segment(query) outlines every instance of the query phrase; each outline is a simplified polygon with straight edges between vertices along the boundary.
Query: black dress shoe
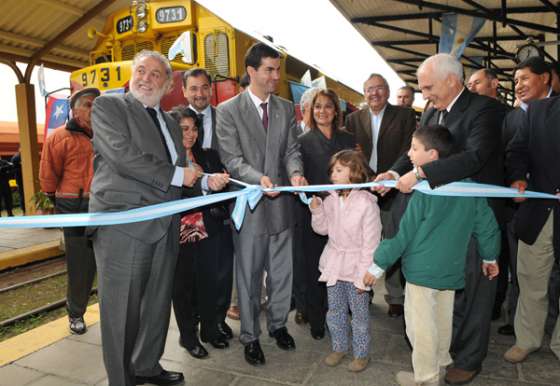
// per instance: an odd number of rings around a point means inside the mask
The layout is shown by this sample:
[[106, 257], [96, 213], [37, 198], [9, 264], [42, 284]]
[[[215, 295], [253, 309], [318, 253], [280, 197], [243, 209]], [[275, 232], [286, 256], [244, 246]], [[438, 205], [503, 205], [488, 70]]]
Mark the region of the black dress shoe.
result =
[[261, 348], [258, 340], [248, 343], [244, 348], [245, 360], [250, 364], [255, 366], [260, 365], [265, 365], [265, 359], [264, 354]]
[[218, 323], [217, 326], [218, 333], [219, 333], [227, 338], [228, 340], [233, 338], [233, 332], [229, 325], [224, 321]]
[[501, 335], [511, 336], [515, 336], [515, 333], [514, 326], [510, 324], [506, 324], [498, 328], [498, 333]]
[[293, 338], [288, 332], [286, 327], [283, 327], [269, 333], [270, 337], [276, 338], [277, 346], [284, 350], [295, 350], [296, 346]]
[[201, 337], [202, 342], [207, 343], [208, 343], [217, 349], [224, 349], [229, 347], [229, 343], [226, 338], [221, 335], [222, 334], [217, 334], [216, 338], [210, 340], [206, 340], [202, 338]]
[[324, 338], [325, 334], [325, 329], [323, 328], [325, 327], [317, 329], [311, 328], [311, 334], [312, 338], [316, 340], [320, 340]]
[[188, 345], [186, 345], [180, 338], [179, 342], [180, 346], [181, 346], [186, 349], [186, 350], [193, 358], [198, 359], [203, 359], [207, 358], [209, 354], [202, 344], [196, 338], [196, 341], [192, 347]]
[[162, 370], [161, 374], [154, 376], [136, 376], [136, 385], [142, 385], [147, 383], [162, 386], [166, 386], [179, 385], [184, 383], [184, 377], [182, 373], [178, 372]]
[[389, 306], [388, 315], [389, 317], [393, 317], [394, 318], [402, 316], [404, 313], [404, 309], [403, 305], [397, 304], [390, 304]]

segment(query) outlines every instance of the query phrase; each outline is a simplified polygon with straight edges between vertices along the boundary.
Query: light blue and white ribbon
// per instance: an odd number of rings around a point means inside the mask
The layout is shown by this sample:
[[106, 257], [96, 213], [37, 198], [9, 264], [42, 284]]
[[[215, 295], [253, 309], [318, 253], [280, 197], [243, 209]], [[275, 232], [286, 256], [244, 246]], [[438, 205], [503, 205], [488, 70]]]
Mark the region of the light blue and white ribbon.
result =
[[[298, 193], [303, 202], [307, 204], [309, 200], [304, 193], [309, 193], [348, 189], [370, 188], [376, 186], [395, 187], [397, 181], [385, 181], [356, 184], [336, 185], [284, 186], [264, 189], [257, 185], [252, 185], [230, 178], [230, 182], [243, 186], [243, 190], [208, 195], [174, 201], [118, 212], [67, 214], [0, 218], [0, 228], [38, 228], [61, 227], [113, 225], [146, 221], [184, 212], [220, 202], [231, 200], [236, 200], [235, 206], [231, 216], [235, 227], [239, 230], [242, 225], [247, 206], [253, 211], [265, 192], [275, 192]], [[538, 192], [526, 191], [521, 195], [516, 189], [498, 186], [466, 182], [455, 182], [431, 190], [426, 180], [414, 185], [413, 189], [426, 194], [449, 196], [474, 197], [509, 198], [521, 197], [535, 199], [560, 199], [556, 195]]]

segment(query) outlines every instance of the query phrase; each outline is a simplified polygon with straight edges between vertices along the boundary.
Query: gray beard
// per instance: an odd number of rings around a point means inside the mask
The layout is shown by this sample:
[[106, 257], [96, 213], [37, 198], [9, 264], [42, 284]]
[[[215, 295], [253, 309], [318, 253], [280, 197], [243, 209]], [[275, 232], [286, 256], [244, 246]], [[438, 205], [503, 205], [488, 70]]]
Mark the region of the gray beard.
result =
[[162, 89], [150, 96], [141, 95], [141, 94], [137, 92], [134, 88], [130, 87], [130, 91], [133, 96], [144, 105], [150, 107], [154, 107], [158, 105], [163, 96], [165, 92], [163, 91], [166, 89]]

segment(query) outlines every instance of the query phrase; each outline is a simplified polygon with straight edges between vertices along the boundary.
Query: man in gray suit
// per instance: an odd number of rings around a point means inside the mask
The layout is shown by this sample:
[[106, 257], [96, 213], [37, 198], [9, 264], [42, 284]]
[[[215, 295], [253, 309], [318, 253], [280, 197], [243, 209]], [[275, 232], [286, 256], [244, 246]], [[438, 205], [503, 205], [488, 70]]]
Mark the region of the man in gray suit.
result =
[[[185, 382], [182, 373], [166, 371], [158, 364], [163, 352], [169, 323], [171, 303], [171, 290], [179, 243], [179, 216], [175, 215], [137, 223], [96, 227], [92, 236], [99, 278], [101, 326], [104, 360], [110, 386], [126, 386], [148, 383], [159, 385], [175, 385]], [[142, 51], [133, 59], [130, 92], [124, 95], [108, 94], [95, 99], [91, 121], [95, 134], [93, 141], [94, 151], [94, 175], [91, 188], [89, 212], [121, 211], [178, 199], [183, 185], [192, 186], [199, 176], [199, 172], [184, 167], [186, 160], [181, 131], [175, 122], [158, 107], [171, 82], [172, 70], [166, 58], [157, 52]]]
[[[281, 58], [278, 52], [264, 43], [256, 43], [248, 51], [245, 58], [245, 66], [250, 79], [250, 84], [246, 91], [223, 103], [217, 109], [217, 134], [221, 158], [232, 177], [265, 188], [290, 184], [297, 186], [306, 184], [301, 158], [296, 142], [297, 130], [293, 104], [275, 95], [280, 79]], [[245, 359], [252, 365], [265, 364], [265, 358], [259, 343], [260, 329], [259, 316], [263, 271], [267, 272], [266, 287], [268, 296], [267, 315], [268, 329], [270, 336], [275, 338], [278, 346], [285, 350], [295, 350], [295, 343], [285, 327], [290, 307], [292, 283], [292, 254], [293, 198], [288, 195], [280, 195], [276, 192], [268, 192], [253, 212], [247, 209], [241, 230], [234, 233], [235, 263], [236, 277], [241, 319], [240, 341], [245, 345]]]

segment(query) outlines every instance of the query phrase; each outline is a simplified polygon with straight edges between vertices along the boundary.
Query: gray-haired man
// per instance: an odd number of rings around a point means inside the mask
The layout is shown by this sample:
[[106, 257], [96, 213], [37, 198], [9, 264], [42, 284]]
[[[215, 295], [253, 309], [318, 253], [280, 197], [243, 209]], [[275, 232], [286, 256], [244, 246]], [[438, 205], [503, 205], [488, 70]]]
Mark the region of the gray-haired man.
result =
[[[110, 386], [128, 386], [147, 383], [159, 385], [176, 385], [184, 382], [182, 373], [166, 371], [158, 364], [164, 350], [171, 309], [171, 291], [179, 243], [179, 216], [175, 215], [137, 223], [105, 226], [94, 229], [93, 242], [99, 275], [101, 326], [104, 360]], [[141, 51], [133, 60], [129, 94], [123, 95], [110, 94], [96, 98], [92, 115], [95, 168], [91, 191], [90, 212], [122, 211], [180, 198], [182, 185], [192, 186], [199, 176], [198, 172], [184, 167], [186, 158], [182, 142], [182, 133], [174, 120], [160, 109], [159, 104], [172, 79], [172, 70], [166, 58], [157, 52]]]

